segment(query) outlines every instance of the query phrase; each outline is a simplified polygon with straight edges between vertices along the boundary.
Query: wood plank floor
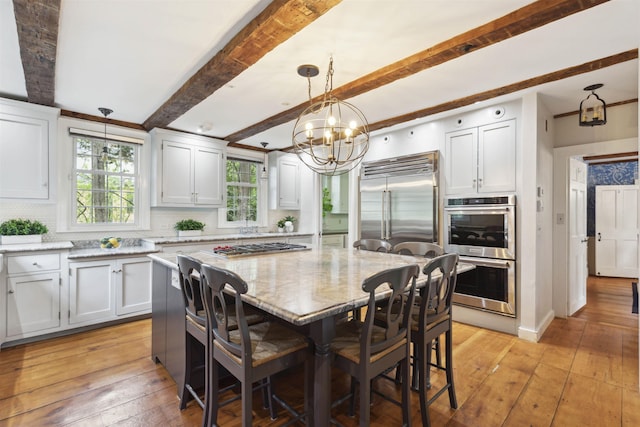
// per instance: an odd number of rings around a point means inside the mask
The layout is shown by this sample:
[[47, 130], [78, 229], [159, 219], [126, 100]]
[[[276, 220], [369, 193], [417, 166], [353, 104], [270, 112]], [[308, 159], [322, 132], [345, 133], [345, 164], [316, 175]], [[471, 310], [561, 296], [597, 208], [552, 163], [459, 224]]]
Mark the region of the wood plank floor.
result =
[[[455, 377], [459, 407], [456, 411], [449, 407], [445, 394], [429, 408], [433, 426], [640, 426], [640, 395], [638, 391], [638, 315], [631, 313], [631, 294], [630, 279], [589, 278], [589, 280], [587, 307], [571, 318], [554, 320], [539, 343], [530, 343], [508, 335], [457, 323], [454, 327]], [[162, 366], [150, 359], [151, 323], [149, 319], [64, 337], [0, 350], [0, 426], [196, 426], [200, 425], [201, 409], [192, 403], [183, 411], [179, 411], [175, 384]], [[372, 426], [398, 426], [401, 419], [399, 408], [375, 396], [372, 408]], [[277, 379], [276, 391], [292, 402], [301, 401], [301, 372], [296, 371]], [[280, 425], [288, 418], [283, 412], [275, 423], [261, 407], [261, 400], [256, 396], [254, 408], [255, 426]], [[240, 426], [240, 409], [237, 403], [222, 409], [219, 419], [221, 426]], [[348, 388], [348, 378], [334, 371], [333, 392], [337, 397]], [[334, 416], [346, 426], [357, 426], [357, 420], [344, 415], [345, 408], [337, 407]], [[413, 425], [421, 425], [417, 393], [412, 393]], [[382, 380], [378, 386], [399, 396], [394, 384]], [[433, 380], [436, 384], [442, 381], [442, 375], [435, 374]]]

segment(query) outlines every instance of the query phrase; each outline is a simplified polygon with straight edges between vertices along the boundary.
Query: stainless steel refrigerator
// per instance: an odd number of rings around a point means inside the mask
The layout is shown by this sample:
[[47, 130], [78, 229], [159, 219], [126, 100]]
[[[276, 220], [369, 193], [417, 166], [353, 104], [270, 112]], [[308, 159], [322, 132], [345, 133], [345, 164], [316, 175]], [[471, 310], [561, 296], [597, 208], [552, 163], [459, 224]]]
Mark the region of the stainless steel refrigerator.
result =
[[384, 239], [394, 245], [406, 241], [415, 241], [438, 242], [438, 151], [363, 163], [360, 185], [360, 216], [361, 238]]

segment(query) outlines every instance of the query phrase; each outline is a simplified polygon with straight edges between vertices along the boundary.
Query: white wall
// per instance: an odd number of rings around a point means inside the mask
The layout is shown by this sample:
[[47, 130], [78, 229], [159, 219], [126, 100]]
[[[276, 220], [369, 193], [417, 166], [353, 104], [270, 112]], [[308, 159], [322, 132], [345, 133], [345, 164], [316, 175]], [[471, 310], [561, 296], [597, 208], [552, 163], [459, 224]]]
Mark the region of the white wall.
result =
[[637, 137], [638, 133], [638, 106], [637, 102], [607, 108], [607, 124], [602, 126], [586, 127], [582, 127], [578, 125], [578, 114], [555, 119], [554, 131], [555, 148], [568, 146], [586, 144], [599, 141], [618, 140]]

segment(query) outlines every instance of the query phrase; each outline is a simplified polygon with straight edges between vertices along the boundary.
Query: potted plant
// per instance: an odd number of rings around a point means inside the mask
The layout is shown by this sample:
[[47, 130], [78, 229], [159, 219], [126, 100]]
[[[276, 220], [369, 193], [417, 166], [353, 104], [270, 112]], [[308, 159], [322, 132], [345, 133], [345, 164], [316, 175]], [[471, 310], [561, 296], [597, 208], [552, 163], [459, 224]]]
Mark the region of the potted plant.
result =
[[1, 244], [12, 244], [35, 243], [40, 243], [42, 240], [42, 235], [48, 233], [48, 228], [43, 224], [37, 220], [19, 219], [11, 219], [0, 224], [0, 240]]
[[289, 232], [287, 233], [293, 232], [294, 229], [293, 224], [296, 220], [295, 217], [291, 216], [285, 216], [281, 221], [285, 222], [284, 223], [284, 231]]
[[197, 236], [201, 235], [204, 228], [205, 224], [199, 221], [191, 219], [185, 219], [177, 222], [174, 226], [174, 228], [177, 232], [179, 237], [192, 236]]
[[284, 218], [277, 221], [277, 226], [278, 232], [284, 232], [285, 222], [286, 222]]

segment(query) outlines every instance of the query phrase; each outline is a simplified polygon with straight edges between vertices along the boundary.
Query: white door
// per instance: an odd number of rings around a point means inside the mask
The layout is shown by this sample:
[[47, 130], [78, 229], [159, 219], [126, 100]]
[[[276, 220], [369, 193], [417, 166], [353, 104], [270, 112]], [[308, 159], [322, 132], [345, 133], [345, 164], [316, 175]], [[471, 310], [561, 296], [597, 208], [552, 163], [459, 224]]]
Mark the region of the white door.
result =
[[108, 260], [70, 263], [69, 316], [69, 323], [74, 324], [86, 322], [96, 323], [98, 321], [115, 317], [115, 313], [113, 291], [114, 287], [112, 283], [114, 263]]
[[568, 215], [569, 239], [568, 298], [568, 316], [572, 315], [586, 304], [586, 288], [588, 272], [587, 265], [586, 209], [586, 189], [587, 167], [585, 163], [572, 158], [569, 165], [569, 210]]
[[163, 141], [162, 148], [162, 203], [171, 204], [192, 205], [194, 197], [193, 182], [193, 173], [192, 148], [185, 144], [169, 141]]
[[225, 164], [222, 150], [214, 148], [206, 148], [196, 147], [194, 161], [194, 203], [198, 205], [214, 205], [221, 206], [223, 201], [223, 191], [221, 178], [225, 175], [221, 172], [225, 168]]
[[115, 271], [118, 276], [116, 287], [116, 314], [121, 315], [147, 311], [151, 309], [151, 259], [146, 258], [123, 259], [117, 265]]
[[477, 158], [478, 154], [477, 143], [477, 128], [472, 128], [446, 134], [445, 148], [446, 154], [446, 184], [447, 194], [455, 194], [474, 193], [477, 189]]
[[515, 191], [515, 161], [516, 131], [515, 120], [509, 120], [507, 121], [479, 127], [478, 132], [478, 176], [477, 186], [478, 192], [486, 193], [491, 192], [508, 192]]
[[633, 278], [638, 277], [638, 187], [631, 185], [596, 186], [596, 272], [597, 276], [626, 277]]
[[7, 322], [7, 337], [17, 337], [32, 332], [39, 331], [60, 326], [60, 272], [36, 274], [8, 277]]

